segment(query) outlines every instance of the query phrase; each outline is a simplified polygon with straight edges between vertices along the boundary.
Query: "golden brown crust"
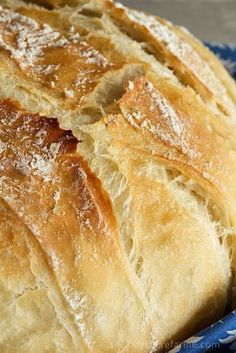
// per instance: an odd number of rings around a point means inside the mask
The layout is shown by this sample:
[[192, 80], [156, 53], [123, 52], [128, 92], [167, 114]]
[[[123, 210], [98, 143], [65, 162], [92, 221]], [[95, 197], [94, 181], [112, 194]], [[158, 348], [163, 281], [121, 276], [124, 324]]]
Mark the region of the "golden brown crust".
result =
[[[131, 317], [127, 319], [133, 326], [128, 337], [124, 337], [123, 345], [129, 347], [131, 353], [132, 336], [139, 328], [141, 317], [145, 314], [136, 297], [132, 295], [133, 290], [126, 278], [126, 261], [122, 259], [114, 219], [109, 201], [99, 182], [89, 169], [86, 163], [74, 151], [76, 142], [70, 133], [60, 130], [56, 122], [52, 120], [22, 112], [9, 101], [2, 101], [0, 110], [1, 138], [4, 149], [1, 159], [1, 196], [31, 231], [39, 243], [56, 278], [60, 290], [67, 303], [67, 310], [73, 315], [74, 321], [77, 326], [78, 334], [82, 341], [81, 351], [98, 352], [105, 343], [109, 332], [103, 328], [102, 324], [98, 324], [100, 315], [106, 315], [104, 325], [114, 326], [112, 332], [117, 331], [120, 320], [119, 316], [123, 317], [126, 303], [122, 303], [123, 291], [130, 295]], [[148, 322], [143, 325], [143, 336], [140, 342], [140, 352], [150, 345]], [[119, 306], [120, 313], [116, 313], [110, 301], [112, 297]], [[116, 344], [113, 340], [105, 351], [109, 352], [116, 348]], [[112, 295], [108, 302], [103, 302], [106, 295]], [[99, 279], [98, 285], [96, 281], [97, 275]], [[114, 280], [114, 286], [109, 282]]]
[[0, 0], [0, 19], [0, 156], [0, 349], [7, 353], [51, 352], [88, 353], [143, 353], [170, 348], [165, 345], [172, 340], [181, 341], [222, 316], [226, 307], [232, 303], [231, 289], [235, 284], [235, 265], [236, 183], [235, 178], [236, 168], [235, 85], [219, 62], [192, 36], [164, 20], [135, 11], [105, 0], [33, 1], [45, 8], [11, 0]]
[[224, 86], [208, 64], [194, 48], [190, 41], [185, 40], [184, 36], [179, 36], [172, 26], [167, 26], [165, 22], [154, 16], [148, 15], [132, 9], [128, 9], [119, 4], [115, 4], [111, 1], [107, 1], [106, 5], [109, 10], [109, 14], [117, 21], [128, 34], [132, 36], [137, 40], [147, 43], [149, 50], [152, 50], [159, 60], [167, 65], [173, 70], [183, 83], [192, 86], [205, 100], [214, 101], [219, 105], [220, 109], [228, 115], [235, 112], [235, 107], [227, 93]]
[[[19, 68], [20, 72], [27, 80], [35, 82], [50, 91], [53, 96], [60, 101], [66, 102], [69, 109], [79, 105], [82, 98], [91, 91], [92, 91], [98, 80], [104, 73], [114, 67], [114, 64], [110, 62], [99, 52], [85, 41], [80, 40], [77, 34], [71, 32], [67, 38], [57, 31], [47, 25], [35, 21], [34, 18], [41, 15], [39, 11], [31, 10], [30, 13], [32, 19], [20, 14], [15, 14], [9, 10], [1, 9], [0, 12], [1, 18], [0, 27], [1, 33], [1, 50], [7, 58], [12, 58]], [[27, 12], [19, 9], [20, 12]]]
[[[0, 234], [1, 254], [0, 258], [1, 268], [0, 274], [1, 280], [1, 290], [0, 292], [1, 304], [0, 308], [2, 317], [0, 321], [1, 333], [0, 344], [1, 350], [7, 353], [29, 353], [36, 349], [42, 352], [48, 351], [53, 352], [63, 352], [67, 350], [74, 353], [79, 351], [75, 347], [79, 344], [73, 324], [65, 311], [64, 304], [56, 285], [45, 260], [44, 255], [40, 247], [35, 240], [33, 235], [25, 225], [2, 199], [0, 201]], [[58, 294], [58, 296], [53, 295], [55, 290]], [[57, 299], [57, 305], [55, 300], [55, 296]]]
[[[177, 158], [172, 160], [170, 150], [170, 162], [166, 157], [162, 142], [153, 142], [150, 134], [143, 133], [140, 141], [140, 132], [138, 128], [129, 124], [122, 115], [112, 115], [103, 122], [83, 128], [93, 139], [94, 152], [89, 157], [95, 172], [99, 175], [112, 198], [113, 207], [117, 218], [119, 227], [131, 265], [136, 274], [140, 291], [145, 291], [145, 295], [148, 299], [155, 327], [160, 328], [160, 321], [164, 326], [162, 341], [159, 342], [160, 346], [172, 337], [178, 341], [189, 335], [209, 322], [211, 315], [217, 306], [219, 311], [222, 304], [228, 296], [228, 290], [224, 291], [230, 282], [225, 265], [228, 261], [224, 254], [224, 249], [216, 239], [224, 237], [224, 229], [217, 222], [219, 216], [211, 212], [210, 197], [202, 193], [210, 188], [206, 184], [199, 190], [201, 184], [192, 171], [188, 171], [178, 162]], [[201, 295], [207, 298], [208, 318], [205, 317]], [[191, 300], [183, 301], [183, 297], [186, 292], [191, 293]], [[221, 297], [218, 303], [210, 301], [212, 297], [217, 298]], [[214, 249], [214, 254], [210, 258], [208, 248]], [[216, 273], [212, 273], [212, 262], [215, 266]], [[99, 141], [100, 133], [105, 141]], [[202, 311], [197, 307], [200, 302], [202, 306]], [[83, 152], [88, 157], [88, 149]], [[213, 224], [217, 224], [216, 228], [211, 228]], [[206, 198], [209, 197], [209, 206]], [[158, 306], [161, 301], [163, 306]], [[173, 300], [175, 304], [173, 312]], [[192, 179], [186, 180], [188, 176]]]
[[218, 146], [215, 137], [211, 132], [206, 130], [204, 125], [186, 115], [174, 106], [163, 96], [155, 88], [151, 82], [143, 78], [140, 78], [132, 84], [132, 88], [123, 96], [120, 102], [121, 111], [128, 122], [135, 128], [141, 128], [144, 132], [149, 134], [159, 142], [164, 145], [167, 153], [163, 157], [175, 162], [179, 162], [185, 165], [189, 165], [192, 173], [197, 172], [199, 176], [204, 177], [216, 187], [223, 189], [225, 187], [220, 183], [227, 171], [222, 168], [221, 160], [225, 157], [224, 150]]
[[[232, 151], [234, 148], [231, 139], [235, 135], [235, 131], [231, 131], [231, 137], [224, 136], [224, 140], [215, 129], [212, 121], [201, 120], [187, 115], [184, 106], [178, 107], [168, 100], [155, 88], [151, 82], [142, 78], [131, 84], [132, 88], [123, 96], [120, 102], [121, 110], [126, 120], [135, 128], [140, 128], [144, 133], [149, 135], [150, 144], [153, 151], [157, 148], [157, 153], [176, 167], [187, 174], [189, 178], [196, 178], [200, 184], [205, 185], [208, 193], [211, 193], [211, 197], [215, 197], [219, 207], [231, 217], [230, 224], [234, 224], [235, 217], [234, 204], [232, 197], [235, 193], [236, 189], [236, 185], [234, 181], [235, 169], [236, 165]], [[155, 147], [151, 142], [150, 137], [158, 142]]]
[[196, 50], [202, 59], [202, 60], [206, 61], [213, 71], [216, 76], [220, 77], [221, 81], [224, 85], [229, 95], [235, 104], [236, 100], [236, 95], [235, 84], [234, 80], [228, 73], [228, 72], [221, 63], [219, 59], [205, 46], [186, 29], [182, 27], [178, 27], [162, 19], [162, 21], [175, 30], [178, 35], [185, 40], [191, 45], [194, 50]]

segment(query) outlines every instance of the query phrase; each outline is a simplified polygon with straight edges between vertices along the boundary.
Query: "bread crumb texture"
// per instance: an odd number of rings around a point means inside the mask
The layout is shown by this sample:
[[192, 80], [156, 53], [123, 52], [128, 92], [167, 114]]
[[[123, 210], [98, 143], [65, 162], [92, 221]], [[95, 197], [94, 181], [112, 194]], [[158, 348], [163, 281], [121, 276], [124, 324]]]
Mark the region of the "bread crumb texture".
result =
[[0, 351], [6, 353], [146, 353], [168, 351], [171, 342], [180, 342], [220, 318], [235, 301], [236, 159], [236, 86], [217, 58], [186, 30], [158, 17], [126, 8], [122, 4], [104, 0], [58, 0], [26, 1], [0, 0], [0, 323]]

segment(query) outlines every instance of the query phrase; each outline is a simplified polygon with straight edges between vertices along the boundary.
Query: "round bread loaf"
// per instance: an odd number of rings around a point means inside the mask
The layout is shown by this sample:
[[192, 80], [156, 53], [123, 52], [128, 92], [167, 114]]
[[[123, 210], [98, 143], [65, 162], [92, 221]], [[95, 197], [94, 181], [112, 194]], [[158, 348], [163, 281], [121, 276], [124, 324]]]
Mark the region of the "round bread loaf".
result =
[[157, 17], [126, 8], [120, 4], [105, 0], [37, 1], [33, 4], [12, 0], [0, 0], [0, 276], [0, 351], [6, 353], [144, 353], [168, 351], [178, 343], [220, 318], [234, 303], [236, 200], [236, 86], [217, 58], [186, 30]]

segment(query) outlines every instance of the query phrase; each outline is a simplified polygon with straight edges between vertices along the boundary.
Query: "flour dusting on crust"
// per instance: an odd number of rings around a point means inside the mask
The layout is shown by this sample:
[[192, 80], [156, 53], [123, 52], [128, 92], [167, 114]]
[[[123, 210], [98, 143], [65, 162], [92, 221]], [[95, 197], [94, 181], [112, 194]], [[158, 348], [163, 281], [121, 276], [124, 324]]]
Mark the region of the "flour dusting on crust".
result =
[[231, 101], [227, 97], [225, 88], [218, 78], [216, 76], [207, 62], [203, 60], [197, 52], [193, 50], [190, 44], [181, 38], [173, 31], [165, 25], [160, 22], [157, 17], [140, 12], [136, 10], [132, 10], [125, 7], [118, 3], [116, 3], [116, 7], [123, 10], [130, 20], [146, 28], [153, 37], [164, 45], [170, 52], [173, 55], [180, 60], [185, 67], [201, 82], [201, 84], [218, 97], [218, 99], [224, 102], [224, 104], [228, 106], [235, 111]]
[[[86, 41], [81, 39], [79, 34], [72, 28], [67, 38], [47, 24], [40, 24], [31, 18], [4, 8], [0, 6], [0, 49], [7, 51], [23, 71], [27, 69], [27, 74], [35, 78], [39, 77], [41, 81], [45, 81], [45, 84], [50, 86], [51, 88], [60, 87], [60, 77], [64, 83], [65, 78], [61, 77], [64, 72], [63, 68], [67, 65], [62, 58], [61, 62], [59, 57], [65, 57], [73, 62], [72, 70], [77, 68], [78, 75], [83, 73], [82, 67], [86, 66], [89, 69], [85, 69], [88, 76], [90, 70], [91, 75], [97, 73], [105, 71], [112, 65], [100, 52], [93, 47], [89, 45]], [[68, 82], [65, 87], [61, 87], [66, 98], [74, 98], [79, 85], [79, 80], [76, 88], [72, 87], [74, 83]], [[53, 56], [54, 63], [47, 59], [47, 54], [54, 49], [56, 50]], [[86, 84], [85, 89], [88, 89]], [[48, 81], [48, 77], [51, 76]]]
[[62, 37], [60, 33], [54, 30], [47, 24], [40, 25], [33, 19], [0, 7], [0, 48], [8, 51], [11, 55], [19, 64], [22, 69], [33, 65], [36, 60], [40, 57], [46, 48], [54, 47], [64, 47], [70, 43], [67, 39]]
[[174, 109], [171, 103], [155, 88], [151, 82], [142, 78], [135, 81], [131, 84], [129, 84], [127, 94], [121, 99], [120, 104], [121, 110], [129, 124], [136, 128], [142, 128], [166, 143], [170, 144], [170, 145], [179, 149], [191, 159], [194, 159], [198, 157], [198, 152], [195, 151], [194, 147], [189, 143], [186, 131], [186, 127], [181, 117], [181, 113]]

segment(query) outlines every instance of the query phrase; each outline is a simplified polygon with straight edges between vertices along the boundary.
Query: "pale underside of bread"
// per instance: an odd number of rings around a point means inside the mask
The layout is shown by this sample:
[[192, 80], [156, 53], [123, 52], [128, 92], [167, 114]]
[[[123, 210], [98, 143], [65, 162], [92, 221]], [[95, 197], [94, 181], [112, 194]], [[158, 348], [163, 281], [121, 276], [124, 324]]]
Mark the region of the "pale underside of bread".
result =
[[[222, 316], [227, 306], [233, 303], [235, 255], [234, 230], [236, 223], [236, 155], [236, 90], [235, 85], [220, 63], [191, 35], [163, 20], [129, 10], [108, 1], [34, 1], [46, 8], [15, 1], [1, 0], [5, 17], [0, 17], [0, 138], [1, 255], [0, 292], [1, 299], [0, 348], [5, 353], [51, 352], [103, 353], [148, 352], [165, 349], [164, 345], [173, 339], [179, 342]], [[25, 43], [21, 35], [33, 39]], [[205, 68], [199, 71], [199, 65]]]

